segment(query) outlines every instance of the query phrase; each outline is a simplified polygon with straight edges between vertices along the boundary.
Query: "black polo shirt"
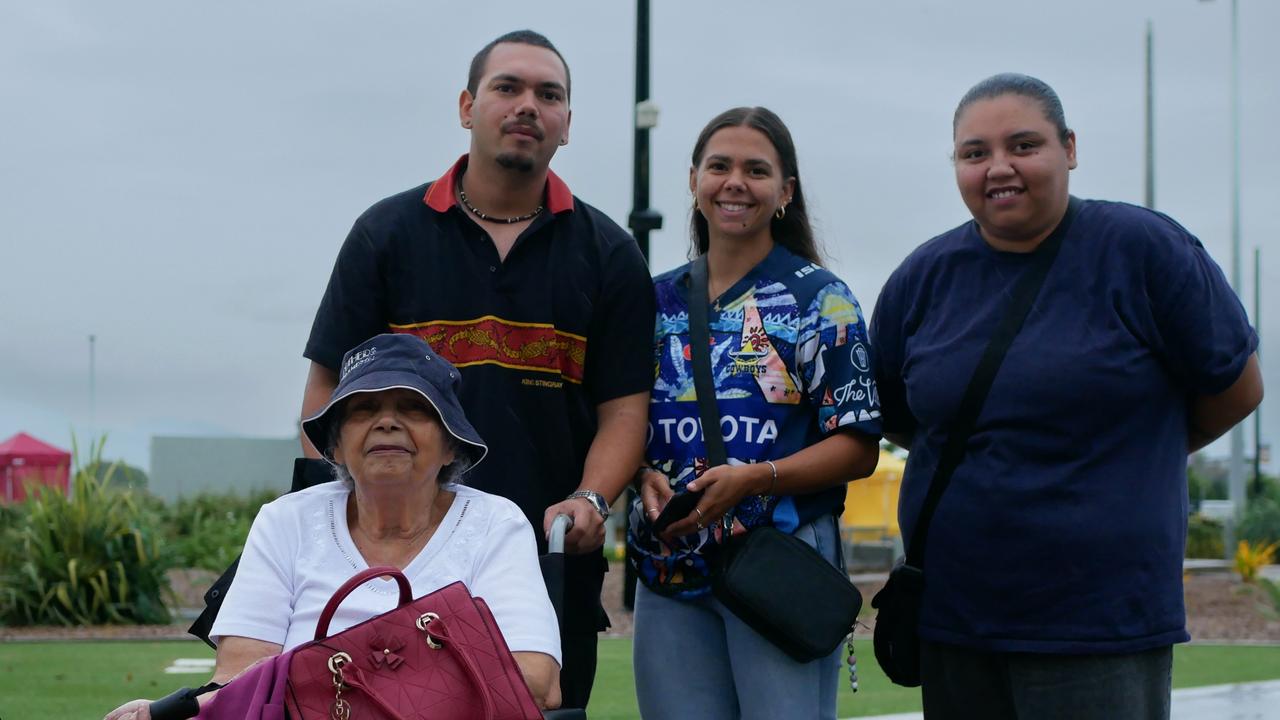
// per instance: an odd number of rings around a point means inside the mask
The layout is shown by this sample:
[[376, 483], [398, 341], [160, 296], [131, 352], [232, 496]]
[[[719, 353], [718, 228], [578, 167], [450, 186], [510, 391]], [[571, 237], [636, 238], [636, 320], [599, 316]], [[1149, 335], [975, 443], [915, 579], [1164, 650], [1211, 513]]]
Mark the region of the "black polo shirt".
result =
[[487, 458], [465, 478], [468, 485], [509, 498], [521, 507], [540, 537], [544, 510], [579, 487], [585, 458], [596, 429], [596, 404], [651, 389], [653, 381], [652, 341], [655, 312], [651, 276], [634, 239], [599, 211], [575, 198], [561, 179], [549, 172], [544, 201], [546, 210], [521, 234], [504, 261], [500, 260], [492, 239], [456, 202], [454, 188], [468, 161], [465, 155], [441, 179], [380, 201], [360, 216], [342, 246], [303, 355], [334, 370], [345, 351], [374, 335], [390, 331], [417, 334], [462, 370], [461, 402], [467, 416], [491, 449]]

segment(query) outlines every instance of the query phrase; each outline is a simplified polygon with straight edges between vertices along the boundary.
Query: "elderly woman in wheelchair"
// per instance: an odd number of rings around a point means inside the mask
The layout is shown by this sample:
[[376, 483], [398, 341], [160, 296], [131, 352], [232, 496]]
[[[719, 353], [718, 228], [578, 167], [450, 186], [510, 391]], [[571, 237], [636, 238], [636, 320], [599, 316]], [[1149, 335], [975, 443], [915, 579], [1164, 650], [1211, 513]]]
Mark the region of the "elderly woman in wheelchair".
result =
[[[333, 464], [337, 480], [284, 496], [264, 506], [252, 526], [236, 576], [211, 632], [217, 647], [214, 682], [225, 683], [255, 663], [311, 640], [324, 604], [349, 577], [372, 566], [392, 566], [404, 572], [418, 597], [460, 580], [488, 604], [539, 708], [558, 708], [560, 651], [556, 617], [540, 573], [533, 530], [517, 507], [508, 500], [458, 484], [465, 471], [482, 460], [488, 449], [464, 415], [456, 397], [460, 373], [418, 337], [380, 334], [345, 355], [339, 383], [326, 407], [302, 425], [309, 438]], [[349, 595], [332, 620], [331, 633], [340, 631], [396, 607], [396, 583], [384, 578], [371, 580]], [[135, 700], [109, 713], [105, 720], [146, 720], [151, 717], [149, 701]]]

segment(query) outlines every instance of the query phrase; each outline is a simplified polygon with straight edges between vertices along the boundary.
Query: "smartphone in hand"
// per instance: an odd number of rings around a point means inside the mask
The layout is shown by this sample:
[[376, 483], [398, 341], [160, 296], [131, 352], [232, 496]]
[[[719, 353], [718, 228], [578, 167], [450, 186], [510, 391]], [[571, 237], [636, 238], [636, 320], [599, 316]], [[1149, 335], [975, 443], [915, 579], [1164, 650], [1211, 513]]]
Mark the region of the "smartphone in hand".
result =
[[674, 495], [653, 523], [653, 530], [655, 535], [663, 533], [668, 526], [684, 518], [695, 509], [704, 492], [700, 491], [693, 492], [685, 491]]

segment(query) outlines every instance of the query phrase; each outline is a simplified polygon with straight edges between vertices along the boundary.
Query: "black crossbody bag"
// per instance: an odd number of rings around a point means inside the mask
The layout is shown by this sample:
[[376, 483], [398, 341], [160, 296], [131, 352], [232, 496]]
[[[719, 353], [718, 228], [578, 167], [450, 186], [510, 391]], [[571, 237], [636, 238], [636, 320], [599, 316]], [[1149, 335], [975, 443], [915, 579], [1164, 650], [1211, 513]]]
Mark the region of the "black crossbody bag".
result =
[[921, 511], [911, 536], [905, 560], [893, 569], [886, 584], [872, 599], [872, 607], [878, 609], [874, 631], [874, 649], [877, 662], [891, 681], [901, 686], [914, 687], [921, 685], [919, 625], [920, 608], [924, 585], [924, 560], [928, 529], [939, 502], [964, 454], [966, 446], [997, 372], [1010, 346], [1022, 327], [1057, 256], [1063, 240], [1078, 209], [1078, 199], [1071, 197], [1063, 220], [1035, 251], [1034, 261], [1014, 286], [1005, 312], [979, 361], [966, 389], [943, 447]]
[[[769, 526], [756, 527], [741, 537], [732, 537], [732, 513], [726, 514], [720, 556], [712, 583], [714, 596], [746, 624], [798, 662], [810, 662], [833, 652], [852, 630], [862, 603], [861, 595], [845, 573], [829, 564], [818, 552], [803, 541]], [[710, 334], [708, 320], [707, 260], [704, 254], [692, 263], [689, 302], [691, 360], [709, 467], [725, 464], [727, 458], [718, 411], [710, 357]]]

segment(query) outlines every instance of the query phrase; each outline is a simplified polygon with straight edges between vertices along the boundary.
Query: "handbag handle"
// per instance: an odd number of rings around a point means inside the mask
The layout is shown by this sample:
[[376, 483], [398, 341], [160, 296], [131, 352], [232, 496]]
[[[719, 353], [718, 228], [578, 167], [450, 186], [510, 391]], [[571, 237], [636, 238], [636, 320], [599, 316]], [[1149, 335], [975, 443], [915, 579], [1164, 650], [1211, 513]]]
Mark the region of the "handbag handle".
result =
[[377, 566], [359, 572], [338, 588], [323, 609], [319, 618], [314, 636], [314, 640], [321, 640], [327, 637], [330, 623], [340, 604], [352, 591], [369, 580], [383, 576], [391, 576], [396, 582], [399, 589], [399, 599], [396, 607], [403, 606], [412, 602], [412, 591], [410, 583], [399, 569], [389, 566]]
[[[446, 619], [436, 617], [422, 630], [429, 643], [434, 641], [433, 650], [451, 651], [458, 658], [468, 678], [476, 689], [481, 699], [484, 720], [494, 720], [495, 708], [488, 686], [484, 682], [479, 670], [469, 652], [454, 641], [449, 632]], [[341, 680], [344, 685], [362, 692], [391, 720], [405, 720], [393, 706], [385, 700], [366, 682], [364, 674], [354, 662], [342, 668]]]

